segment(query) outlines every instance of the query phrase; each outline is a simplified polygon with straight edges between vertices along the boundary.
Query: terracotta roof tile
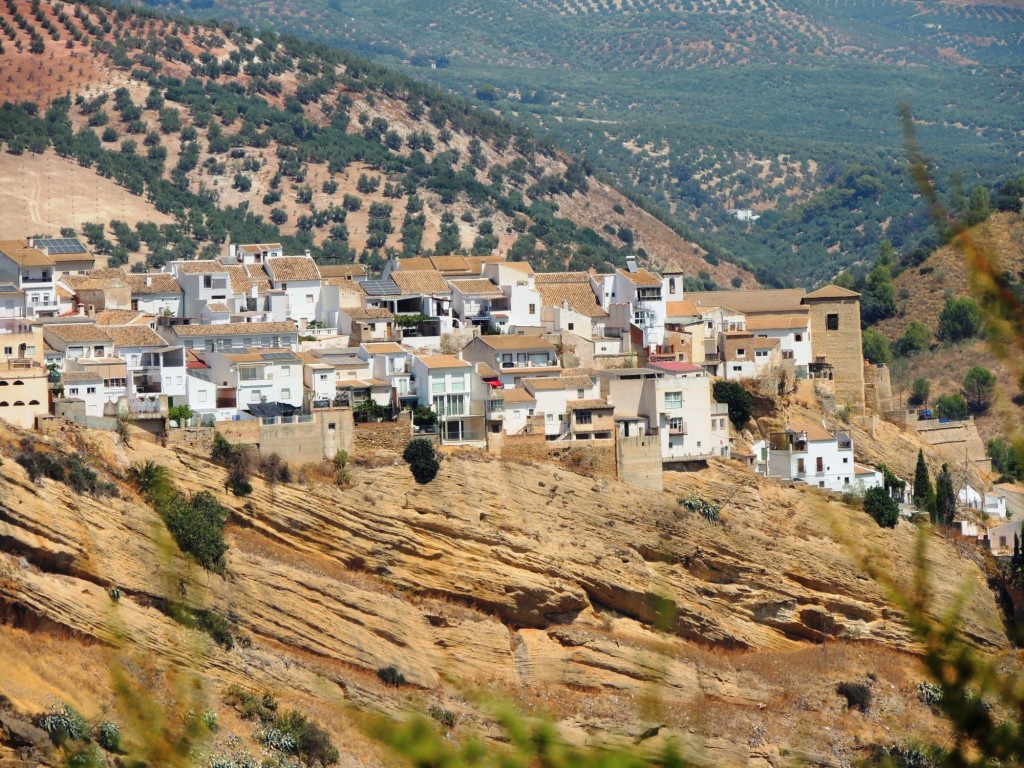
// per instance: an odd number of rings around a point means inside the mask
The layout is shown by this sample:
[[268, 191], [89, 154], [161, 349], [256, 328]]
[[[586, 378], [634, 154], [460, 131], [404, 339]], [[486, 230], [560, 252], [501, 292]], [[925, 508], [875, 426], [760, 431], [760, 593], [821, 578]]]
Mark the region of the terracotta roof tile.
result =
[[102, 381], [102, 377], [98, 372], [86, 371], [69, 371], [62, 373], [61, 378], [62, 383], [81, 383]]
[[470, 363], [454, 356], [450, 355], [425, 355], [416, 357], [427, 369], [454, 368], [467, 368], [472, 367]]
[[560, 272], [556, 273], [535, 273], [535, 285], [559, 283], [589, 283], [590, 279], [590, 274], [586, 272]]
[[366, 267], [362, 264], [356, 264], [343, 264], [327, 265], [323, 264], [317, 265], [322, 278], [338, 278], [361, 277], [366, 275]]
[[430, 258], [426, 257], [411, 257], [413, 258], [397, 259], [397, 271], [411, 271], [434, 270], [435, 268]]
[[288, 322], [262, 322], [258, 323], [231, 323], [215, 325], [192, 324], [171, 326], [175, 334], [179, 337], [234, 336], [252, 336], [270, 334], [297, 334], [298, 330], [294, 323]]
[[804, 300], [827, 299], [859, 298], [860, 294], [833, 284], [829, 284], [813, 292], [809, 293], [804, 296]]
[[131, 324], [137, 321], [144, 314], [134, 310], [115, 310], [114, 309], [97, 312], [94, 319], [98, 326], [122, 326]]
[[636, 272], [631, 272], [619, 268], [618, 273], [630, 281], [635, 285], [640, 286], [662, 286], [662, 280], [660, 276], [654, 274], [643, 268], [639, 268]]
[[100, 342], [110, 342], [111, 338], [107, 330], [98, 327], [93, 323], [64, 323], [43, 326], [44, 332], [50, 334], [63, 341], [71, 343]]
[[167, 347], [167, 342], [153, 330], [146, 326], [115, 326], [106, 329], [113, 340], [115, 347]]
[[554, 351], [554, 346], [546, 340], [538, 336], [524, 336], [508, 334], [486, 335], [478, 337], [481, 342], [492, 349], [501, 351], [514, 350], [536, 350], [540, 349]]
[[128, 273], [125, 280], [131, 288], [133, 295], [178, 294], [183, 294], [181, 287], [170, 273], [156, 272], [154, 273]]
[[431, 261], [436, 270], [447, 273], [453, 273], [470, 274], [472, 270], [465, 257], [456, 255], [432, 256]]
[[450, 293], [450, 287], [442, 274], [436, 270], [418, 270], [408, 271], [404, 270], [391, 273], [391, 277], [403, 295], [427, 295], [446, 294]]
[[739, 290], [704, 292], [688, 292], [687, 297], [699, 307], [725, 307], [741, 313], [763, 313], [767, 312], [784, 313], [795, 313], [801, 311], [801, 301], [804, 295], [804, 288], [790, 289]]
[[224, 264], [218, 260], [199, 260], [195, 261], [178, 261], [172, 262], [172, 266], [180, 273], [187, 274], [203, 274], [226, 273], [229, 271], [229, 266]]
[[333, 278], [326, 278], [322, 279], [322, 284], [325, 285], [335, 286], [339, 288], [341, 292], [359, 295], [367, 295], [360, 282], [339, 277]]
[[571, 400], [567, 402], [567, 410], [571, 411], [576, 410], [585, 410], [612, 409], [615, 407], [609, 404], [605, 401], [600, 399], [581, 399], [579, 400]]
[[746, 319], [746, 329], [751, 330], [776, 330], [807, 329], [809, 324], [809, 314], [767, 314], [751, 316]]
[[406, 350], [400, 345], [394, 342], [379, 342], [377, 343], [365, 343], [360, 346], [370, 354], [385, 354], [404, 353]]
[[506, 404], [511, 403], [536, 403], [536, 398], [530, 393], [524, 389], [518, 388], [500, 390]]
[[372, 307], [344, 308], [343, 306], [339, 311], [347, 315], [354, 320], [393, 320], [393, 315], [390, 310], [384, 308]]
[[501, 297], [503, 294], [502, 290], [496, 285], [489, 280], [482, 278], [472, 278], [468, 279], [453, 279], [450, 283], [453, 290], [457, 290], [465, 296]]
[[566, 283], [562, 284], [545, 284], [537, 285], [537, 289], [540, 294], [543, 306], [559, 307], [566, 303], [569, 308], [582, 315], [593, 318], [607, 317], [608, 313], [599, 304], [593, 291], [588, 283]]
[[275, 282], [320, 280], [321, 276], [316, 264], [312, 258], [304, 256], [284, 256], [280, 257], [267, 257], [266, 262], [266, 267], [268, 274], [272, 274]]

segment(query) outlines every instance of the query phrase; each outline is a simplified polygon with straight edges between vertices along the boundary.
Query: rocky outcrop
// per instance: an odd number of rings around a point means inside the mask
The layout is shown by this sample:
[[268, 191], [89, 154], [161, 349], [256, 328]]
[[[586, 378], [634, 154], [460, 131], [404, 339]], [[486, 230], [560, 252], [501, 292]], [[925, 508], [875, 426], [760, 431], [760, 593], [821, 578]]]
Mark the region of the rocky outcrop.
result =
[[[21, 466], [7, 459], [0, 468], [0, 599], [8, 624], [72, 632], [74, 637], [142, 654], [179, 668], [196, 670], [213, 690], [230, 681], [265, 687], [335, 705], [349, 702], [396, 714], [410, 702], [378, 682], [376, 671], [393, 665], [414, 690], [448, 699], [467, 686], [486, 685], [508, 691], [561, 691], [560, 698], [634, 701], [651, 694], [675, 712], [717, 701], [756, 712], [777, 695], [768, 681], [701, 656], [719, 652], [792, 655], [826, 641], [870, 643], [888, 653], [914, 651], [914, 639], [879, 587], [858, 566], [858, 556], [882, 557], [892, 572], [909, 580], [916, 533], [907, 523], [885, 532], [862, 514], [811, 490], [784, 489], [759, 480], [732, 463], [715, 463], [704, 472], [667, 474], [664, 494], [576, 475], [548, 465], [522, 466], [479, 456], [446, 459], [432, 484], [417, 486], [404, 465], [355, 470], [351, 487], [254, 484], [255, 492], [243, 500], [222, 493], [224, 471], [201, 457], [137, 442], [129, 450], [107, 435], [90, 436], [92, 456], [116, 469], [146, 458], [164, 464], [183, 490], [214, 489], [233, 512], [226, 579], [205, 572], [178, 554], [157, 516], [129, 492], [115, 501], [78, 496], [56, 481], [29, 482]], [[951, 603], [963, 579], [976, 586], [963, 610], [964, 623], [980, 647], [1005, 648], [999, 614], [976, 566], [938, 539], [928, 549], [934, 573], [957, 575], [936, 585], [936, 611]], [[157, 608], [163, 599], [184, 600], [228, 616], [248, 646], [225, 651], [204, 635], [176, 624]], [[719, 764], [775, 764], [744, 741], [718, 744], [709, 729], [689, 731], [677, 713], [664, 731], [700, 739], [710, 754], [731, 754]], [[570, 733], [633, 732], [642, 717], [602, 716], [581, 705], [556, 714]], [[683, 508], [677, 499], [694, 494], [724, 504], [718, 526]], [[486, 723], [463, 698], [456, 697], [472, 721]]]

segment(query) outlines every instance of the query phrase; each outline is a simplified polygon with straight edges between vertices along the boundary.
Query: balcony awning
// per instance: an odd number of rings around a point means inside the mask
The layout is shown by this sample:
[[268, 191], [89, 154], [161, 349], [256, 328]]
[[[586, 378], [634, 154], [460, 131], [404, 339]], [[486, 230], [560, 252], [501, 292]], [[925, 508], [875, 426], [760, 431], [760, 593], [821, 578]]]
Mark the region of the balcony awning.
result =
[[498, 380], [489, 380], [485, 382], [494, 389], [498, 389], [502, 388], [502, 383]]

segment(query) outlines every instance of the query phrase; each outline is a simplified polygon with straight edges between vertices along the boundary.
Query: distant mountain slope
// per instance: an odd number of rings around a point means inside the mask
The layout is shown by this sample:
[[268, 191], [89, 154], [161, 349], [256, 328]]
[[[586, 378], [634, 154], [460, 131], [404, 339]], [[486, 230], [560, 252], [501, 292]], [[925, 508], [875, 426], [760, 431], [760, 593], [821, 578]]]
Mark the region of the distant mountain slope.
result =
[[[898, 397], [908, 397], [912, 382], [918, 377], [930, 381], [932, 403], [939, 395], [959, 392], [963, 379], [972, 366], [979, 365], [994, 372], [999, 382], [994, 403], [987, 412], [976, 417], [979, 430], [985, 439], [1005, 436], [1024, 426], [1024, 413], [1015, 400], [1021, 392], [1018, 380], [1018, 366], [1006, 356], [1016, 354], [1013, 349], [1001, 351], [985, 340], [977, 339], [953, 345], [934, 342], [930, 350], [895, 361], [893, 368], [895, 381], [894, 392]], [[906, 269], [893, 280], [898, 303], [898, 314], [877, 324], [876, 328], [893, 341], [901, 337], [912, 320], [923, 322], [934, 334], [938, 329], [939, 317], [948, 296], [958, 297], [971, 295], [971, 275], [963, 252], [954, 243], [938, 249], [919, 265]], [[1011, 285], [1019, 285], [1024, 278], [1024, 214], [1000, 212], [994, 214], [985, 222], [969, 230], [968, 235], [983, 247], [986, 255], [994, 259], [997, 269], [1006, 274]]]
[[18, 179], [19, 156], [40, 154], [51, 141], [64, 163], [72, 161], [147, 197], [158, 211], [175, 216], [177, 225], [151, 237], [153, 228], [131, 234], [131, 214], [93, 240], [100, 251], [116, 251], [115, 261], [145, 255], [152, 266], [172, 257], [214, 252], [226, 238], [264, 241], [284, 235], [290, 250], [310, 249], [326, 259], [377, 264], [391, 253], [512, 251], [512, 258], [527, 258], [539, 266], [607, 269], [633, 251], [654, 264], [676, 263], [700, 282], [754, 284], [736, 266], [706, 262], [703, 252], [590, 174], [589, 168], [488, 112], [339, 51], [233, 28], [220, 29], [97, 4], [11, 2], [1, 61], [13, 94], [33, 94], [35, 106], [6, 106], [0, 132], [9, 152], [0, 161], [7, 176]]
[[[306, 0], [194, 0], [169, 6], [258, 26], [263, 24], [346, 46], [480, 101], [550, 136], [619, 183], [661, 206], [685, 226], [715, 240], [737, 259], [748, 261], [766, 281], [813, 284], [874, 256], [880, 239], [891, 238], [899, 250], [929, 249], [937, 240], [905, 174], [905, 150], [898, 108], [908, 102], [918, 120], [923, 150], [933, 158], [942, 190], [999, 182], [1024, 151], [1017, 124], [1024, 105], [1018, 70], [1024, 62], [1024, 10], [1017, 4], [867, 0], [437, 0], [413, 3], [396, 0], [313, 2]], [[762, 218], [750, 224], [735, 220], [728, 209], [754, 209]]]

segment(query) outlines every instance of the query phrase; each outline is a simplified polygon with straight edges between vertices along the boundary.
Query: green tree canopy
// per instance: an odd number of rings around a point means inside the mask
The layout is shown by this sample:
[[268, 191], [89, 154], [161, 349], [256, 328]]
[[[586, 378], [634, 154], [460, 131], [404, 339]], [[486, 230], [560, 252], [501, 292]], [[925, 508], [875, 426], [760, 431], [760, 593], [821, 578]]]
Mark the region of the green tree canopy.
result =
[[970, 413], [969, 405], [964, 397], [959, 394], [946, 394], [941, 396], [935, 401], [934, 410], [936, 416], [941, 419], [958, 420], [966, 419]]
[[919, 510], [926, 511], [930, 511], [934, 504], [934, 494], [930, 477], [927, 465], [923, 456], [923, 450], [919, 449], [915, 473], [913, 491], [913, 503]]
[[930, 393], [930, 382], [924, 378], [916, 378], [912, 384], [909, 402], [914, 405], [922, 405], [927, 403]]
[[731, 381], [716, 381], [713, 388], [713, 394], [716, 402], [727, 404], [730, 420], [737, 429], [741, 429], [746, 425], [753, 413], [753, 399], [750, 393], [739, 383]]
[[864, 498], [864, 509], [882, 528], [894, 528], [899, 520], [899, 505], [883, 487], [876, 487], [868, 490]]
[[932, 330], [924, 323], [917, 320], [912, 320], [907, 326], [904, 333], [899, 342], [898, 347], [900, 355], [910, 355], [915, 353], [927, 351], [930, 345], [932, 337]]
[[997, 380], [995, 375], [989, 370], [979, 365], [973, 365], [965, 377], [962, 384], [962, 391], [971, 410], [976, 413], [981, 413], [987, 410], [991, 404], [995, 391]]
[[892, 362], [892, 352], [889, 340], [881, 333], [872, 328], [869, 328], [864, 331], [862, 336], [863, 352], [864, 357], [873, 364], [888, 364]]
[[409, 442], [403, 453], [403, 458], [409, 465], [414, 478], [418, 484], [426, 484], [433, 480], [439, 469], [439, 463], [434, 446], [430, 441], [421, 438], [417, 438]]
[[982, 325], [982, 315], [980, 309], [974, 300], [968, 297], [957, 298], [951, 297], [947, 299], [939, 319], [938, 338], [944, 341], [957, 342], [976, 337], [980, 332]]
[[950, 470], [947, 464], [943, 464], [939, 475], [936, 480], [936, 492], [935, 511], [933, 517], [933, 522], [946, 527], [951, 527], [956, 509], [956, 495]]

